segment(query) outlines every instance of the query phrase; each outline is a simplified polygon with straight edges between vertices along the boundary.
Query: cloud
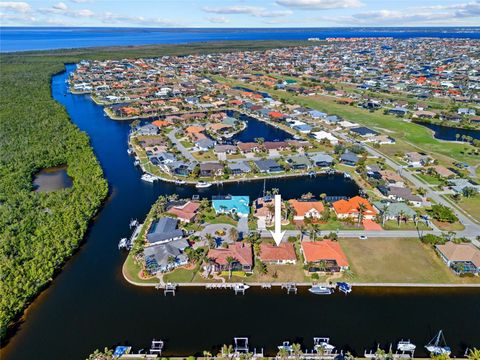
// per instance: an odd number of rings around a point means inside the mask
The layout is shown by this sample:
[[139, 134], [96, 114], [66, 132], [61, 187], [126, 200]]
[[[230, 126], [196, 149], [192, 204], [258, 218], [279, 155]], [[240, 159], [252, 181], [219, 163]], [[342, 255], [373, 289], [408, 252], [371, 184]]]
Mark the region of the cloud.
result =
[[102, 22], [108, 24], [132, 24], [146, 26], [160, 26], [169, 27], [180, 26], [181, 24], [172, 20], [163, 18], [154, 18], [139, 16], [133, 16], [117, 14], [109, 12], [107, 12], [98, 17]]
[[93, 0], [70, 0], [71, 2], [78, 3], [84, 3], [93, 2]]
[[229, 21], [226, 17], [220, 16], [218, 17], [208, 17], [207, 20], [211, 23], [228, 23]]
[[0, 2], [0, 9], [3, 9], [9, 11], [20, 13], [26, 13], [31, 11], [32, 9], [30, 5], [28, 3], [24, 2], [15, 2], [11, 1], [13, 2]]
[[49, 8], [41, 8], [36, 11], [42, 14], [53, 14], [70, 17], [92, 17], [96, 14], [94, 12], [88, 9], [80, 9], [78, 10], [69, 8], [64, 2], [60, 2]]
[[214, 8], [210, 7], [203, 7], [202, 10], [207, 13], [224, 14], [245, 14], [257, 17], [280, 17], [287, 16], [292, 14], [292, 10], [274, 10], [272, 11], [262, 7], [250, 6], [230, 6], [226, 7], [218, 7]]
[[324, 10], [333, 9], [352, 8], [356, 8], [360, 7], [364, 5], [360, 0], [276, 0], [276, 4], [291, 8], [307, 10]]

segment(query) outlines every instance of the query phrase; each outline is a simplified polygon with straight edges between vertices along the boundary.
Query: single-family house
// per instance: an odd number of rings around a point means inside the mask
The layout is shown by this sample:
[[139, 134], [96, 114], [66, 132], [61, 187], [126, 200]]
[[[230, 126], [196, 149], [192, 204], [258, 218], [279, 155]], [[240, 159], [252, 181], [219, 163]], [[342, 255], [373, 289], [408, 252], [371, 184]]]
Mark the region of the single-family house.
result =
[[178, 220], [174, 218], [168, 217], [163, 217], [158, 220], [153, 221], [147, 233], [147, 239], [148, 245], [153, 245], [181, 239], [183, 236], [183, 231], [178, 228]]
[[386, 202], [378, 201], [373, 203], [374, 206], [380, 214], [385, 221], [392, 220], [397, 220], [401, 218], [412, 220], [417, 217], [417, 213], [407, 205], [403, 202]]
[[297, 155], [295, 156], [291, 156], [286, 159], [286, 162], [290, 165], [292, 169], [299, 170], [305, 170], [310, 168], [311, 167], [311, 163], [307, 156], [303, 155]]
[[296, 221], [303, 221], [305, 218], [320, 219], [322, 215], [322, 213], [325, 209], [323, 203], [320, 201], [306, 201], [291, 199], [289, 203], [292, 208], [294, 212], [294, 217], [292, 218]]
[[168, 214], [175, 215], [177, 219], [183, 222], [188, 223], [192, 222], [195, 218], [200, 207], [199, 202], [189, 201], [182, 204], [175, 205], [169, 208], [167, 212]]
[[470, 243], [463, 243], [457, 244], [451, 241], [444, 244], [440, 244], [435, 246], [437, 252], [450, 269], [459, 275], [468, 273], [478, 275], [480, 274], [480, 250], [474, 245]]
[[248, 173], [252, 170], [250, 166], [247, 162], [243, 161], [238, 161], [236, 162], [229, 162], [227, 166], [233, 175], [239, 175]]
[[[218, 248], [210, 249], [207, 255], [211, 269], [216, 272], [227, 271], [231, 270], [234, 271], [244, 271], [248, 273], [251, 273], [253, 269], [253, 253], [251, 244], [247, 243], [239, 243], [230, 244], [227, 248]], [[229, 263], [228, 259], [234, 259], [234, 262]]]
[[359, 196], [356, 196], [348, 200], [343, 199], [333, 202], [332, 205], [337, 216], [337, 218], [342, 219], [351, 218], [355, 219], [359, 217], [360, 209], [362, 203], [364, 209], [362, 214], [364, 219], [373, 220], [378, 213], [373, 207], [368, 200]]
[[188, 256], [183, 252], [190, 244], [184, 239], [178, 239], [166, 243], [158, 244], [151, 246], [145, 247], [144, 252], [145, 265], [146, 269], [150, 274], [154, 274], [158, 272], [165, 272], [173, 270], [174, 268], [188, 264]]
[[305, 264], [309, 265], [309, 272], [326, 271], [337, 272], [345, 270], [349, 268], [349, 263], [346, 256], [338, 242], [330, 240], [314, 241], [302, 241], [301, 246], [302, 251], [305, 260]]
[[214, 162], [209, 162], [205, 163], [201, 163], [200, 166], [200, 176], [205, 177], [210, 177], [219, 176], [223, 175], [224, 171], [224, 167], [222, 164]]
[[358, 155], [352, 152], [346, 151], [348, 152], [343, 153], [340, 158], [340, 162], [346, 165], [351, 166], [356, 166], [359, 160], [359, 159]]
[[272, 159], [268, 159], [264, 160], [257, 160], [254, 162], [258, 169], [261, 173], [267, 173], [282, 172], [283, 170], [282, 166]]
[[278, 246], [266, 243], [260, 244], [260, 251], [258, 257], [263, 263], [270, 264], [284, 265], [289, 264], [296, 264], [297, 259], [293, 243], [283, 242]]
[[313, 162], [315, 166], [322, 167], [330, 167], [332, 166], [334, 162], [334, 158], [331, 156], [327, 154], [321, 153], [317, 153], [311, 157], [311, 159]]

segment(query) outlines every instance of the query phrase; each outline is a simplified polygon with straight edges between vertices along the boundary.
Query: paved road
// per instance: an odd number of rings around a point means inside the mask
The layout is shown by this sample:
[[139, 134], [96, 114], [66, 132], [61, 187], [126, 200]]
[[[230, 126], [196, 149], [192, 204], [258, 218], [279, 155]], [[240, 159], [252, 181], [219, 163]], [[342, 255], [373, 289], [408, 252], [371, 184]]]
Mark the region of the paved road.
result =
[[185, 158], [192, 162], [196, 162], [197, 161], [194, 157], [189, 150], [187, 150], [175, 136], [180, 129], [176, 128], [175, 129], [168, 133], [167, 137], [168, 137]]

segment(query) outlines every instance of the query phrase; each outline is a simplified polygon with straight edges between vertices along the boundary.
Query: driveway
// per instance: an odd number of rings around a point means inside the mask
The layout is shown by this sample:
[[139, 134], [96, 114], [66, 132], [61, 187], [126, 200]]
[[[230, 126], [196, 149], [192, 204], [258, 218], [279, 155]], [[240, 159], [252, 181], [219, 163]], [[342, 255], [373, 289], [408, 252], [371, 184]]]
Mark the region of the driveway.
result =
[[[207, 234], [211, 234], [218, 245], [219, 245], [223, 242], [231, 243], [232, 242], [230, 238], [229, 237], [229, 231], [231, 228], [235, 228], [234, 226], [227, 224], [207, 224], [202, 230], [195, 233], [195, 235], [196, 235], [204, 239], [206, 235]], [[223, 231], [225, 235], [220, 235], [222, 236], [215, 234], [219, 231]]]

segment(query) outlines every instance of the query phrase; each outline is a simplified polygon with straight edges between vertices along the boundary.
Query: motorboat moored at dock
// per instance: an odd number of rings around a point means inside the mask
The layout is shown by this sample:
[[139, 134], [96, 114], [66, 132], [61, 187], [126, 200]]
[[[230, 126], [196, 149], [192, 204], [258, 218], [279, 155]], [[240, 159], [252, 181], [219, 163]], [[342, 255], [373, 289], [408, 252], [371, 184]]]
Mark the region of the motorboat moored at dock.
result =
[[317, 285], [313, 285], [308, 291], [316, 295], [329, 295], [333, 293], [333, 292], [332, 288], [325, 286]]
[[211, 186], [213, 184], [205, 182], [201, 181], [202, 182], [198, 182], [195, 186], [197, 188], [207, 188]]
[[416, 349], [416, 345], [415, 345], [409, 340], [400, 340], [397, 345], [397, 349], [398, 351], [407, 352], [412, 352]]
[[349, 284], [345, 282], [337, 282], [337, 284], [339, 291], [344, 292], [342, 293], [349, 294], [352, 290], [352, 286]]
[[154, 183], [157, 179], [158, 178], [150, 174], [143, 174], [141, 177], [142, 180], [147, 182]]

